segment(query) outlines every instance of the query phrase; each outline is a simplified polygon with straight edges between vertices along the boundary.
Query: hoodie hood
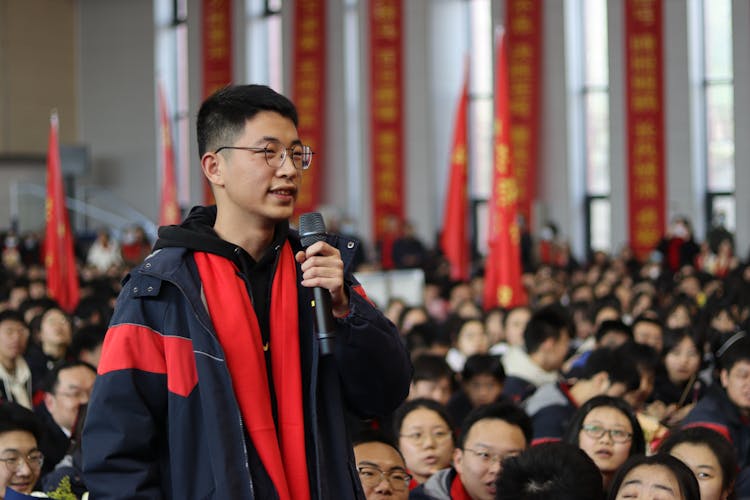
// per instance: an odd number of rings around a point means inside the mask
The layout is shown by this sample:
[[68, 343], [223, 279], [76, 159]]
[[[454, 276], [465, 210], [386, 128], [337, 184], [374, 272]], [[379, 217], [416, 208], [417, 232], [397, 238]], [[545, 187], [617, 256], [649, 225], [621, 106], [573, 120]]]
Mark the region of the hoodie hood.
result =
[[[217, 212], [217, 205], [193, 207], [188, 215], [180, 225], [161, 226], [158, 231], [158, 238], [154, 246], [154, 250], [169, 247], [177, 247], [219, 255], [239, 264], [241, 269], [245, 267], [248, 258], [254, 265], [255, 261], [245, 250], [238, 246], [220, 238], [213, 228], [216, 220]], [[289, 234], [289, 225], [287, 220], [277, 224], [271, 249], [279, 247], [286, 239]]]

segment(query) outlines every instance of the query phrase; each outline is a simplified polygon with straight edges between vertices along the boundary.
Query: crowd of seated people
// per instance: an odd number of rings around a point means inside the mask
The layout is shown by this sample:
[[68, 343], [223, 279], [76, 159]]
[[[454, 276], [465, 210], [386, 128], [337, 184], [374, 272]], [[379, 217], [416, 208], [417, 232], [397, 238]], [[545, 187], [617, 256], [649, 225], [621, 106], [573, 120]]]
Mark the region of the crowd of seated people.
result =
[[[648, 491], [657, 491], [665, 498], [728, 499], [750, 497], [750, 266], [735, 257], [717, 273], [705, 262], [715, 261], [669, 240], [660, 246], [664, 258], [639, 263], [628, 252], [611, 256], [597, 253], [587, 263], [539, 264], [524, 276], [529, 303], [483, 310], [481, 271], [467, 282], [450, 282], [445, 264], [429, 252], [420, 260], [427, 275], [423, 303], [415, 307], [396, 297], [380, 307], [397, 327], [412, 357], [414, 371], [409, 397], [394, 414], [367, 421], [349, 420], [357, 468], [366, 498], [468, 499], [475, 500], [522, 498], [650, 498]], [[96, 374], [96, 364], [122, 276], [149, 253], [146, 243], [127, 250], [101, 235], [97, 245], [122, 252], [105, 265], [102, 249], [91, 261], [80, 255], [81, 299], [75, 311], [65, 312], [47, 293], [42, 261], [6, 258], [0, 274], [0, 446], [8, 432], [23, 439], [17, 447], [27, 459], [0, 449], [1, 489], [52, 491], [65, 479], [79, 499], [85, 489], [80, 476], [80, 424]], [[671, 239], [685, 235], [677, 228]]]

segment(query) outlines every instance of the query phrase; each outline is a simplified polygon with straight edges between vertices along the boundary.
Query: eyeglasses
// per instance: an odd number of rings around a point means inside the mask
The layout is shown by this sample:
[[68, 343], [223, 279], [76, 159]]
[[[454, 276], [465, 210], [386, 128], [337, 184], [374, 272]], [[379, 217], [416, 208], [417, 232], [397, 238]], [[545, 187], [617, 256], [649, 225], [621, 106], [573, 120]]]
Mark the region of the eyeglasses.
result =
[[362, 485], [369, 487], [375, 487], [385, 478], [395, 491], [402, 491], [407, 489], [412, 478], [412, 476], [401, 470], [396, 470], [385, 472], [376, 467], [366, 466], [357, 467]]
[[37, 470], [42, 467], [44, 460], [44, 454], [40, 451], [34, 451], [25, 457], [19, 454], [14, 456], [0, 458], [0, 461], [4, 462], [8, 470], [13, 473], [17, 472], [21, 465], [25, 461], [31, 469]]
[[436, 429], [429, 433], [418, 431], [407, 434], [400, 434], [400, 436], [410, 441], [415, 444], [423, 444], [429, 435], [435, 442], [443, 442], [452, 437], [452, 435], [450, 431], [446, 429]]
[[609, 436], [615, 443], [624, 443], [629, 442], [632, 438], [632, 433], [619, 429], [606, 429], [602, 426], [594, 424], [587, 424], [582, 426], [583, 432], [593, 439], [601, 439], [605, 434], [609, 434]]
[[497, 463], [501, 463], [505, 459], [516, 455], [519, 453], [508, 453], [504, 455], [498, 454], [493, 454], [483, 450], [476, 450], [467, 448], [463, 450], [469, 452], [476, 456], [479, 460], [488, 465], [491, 465]]
[[227, 149], [236, 150], [246, 150], [255, 153], [264, 153], [267, 165], [275, 169], [280, 168], [283, 164], [288, 155], [289, 155], [295, 168], [299, 170], [306, 170], [310, 167], [314, 153], [308, 145], [296, 144], [288, 148], [279, 142], [271, 140], [264, 147], [242, 147], [224, 146], [217, 149], [214, 153], [218, 153], [223, 150]]

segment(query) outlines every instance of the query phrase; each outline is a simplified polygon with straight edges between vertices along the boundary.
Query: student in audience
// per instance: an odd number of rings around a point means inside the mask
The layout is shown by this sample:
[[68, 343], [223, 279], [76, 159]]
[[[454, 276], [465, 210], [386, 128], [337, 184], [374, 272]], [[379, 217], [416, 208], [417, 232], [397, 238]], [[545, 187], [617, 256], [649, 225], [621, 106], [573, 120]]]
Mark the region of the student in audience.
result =
[[587, 347], [588, 342], [585, 342], [578, 351], [579, 353], [566, 362], [565, 367], [571, 366], [567, 373], [567, 377], [576, 377], [580, 376], [580, 372], [592, 351], [603, 347], [612, 349], [620, 346], [633, 339], [631, 328], [620, 320], [605, 320], [598, 327], [594, 335], [592, 344]]
[[[654, 388], [651, 399], [663, 403], [662, 415], [658, 415], [660, 420], [665, 421], [670, 425], [677, 425], [692, 408], [704, 393], [704, 385], [698, 378], [702, 355], [702, 341], [696, 338], [690, 329], [686, 328], [679, 329], [665, 329], [663, 336], [663, 349], [661, 355], [661, 363], [656, 375]], [[657, 410], [653, 404], [650, 408], [653, 414]]]
[[97, 325], [88, 325], [77, 331], [73, 339], [70, 351], [73, 359], [83, 361], [91, 365], [96, 368], [98, 366], [106, 331], [106, 327]]
[[40, 477], [43, 462], [45, 458], [38, 445], [40, 433], [34, 414], [30, 410], [9, 402], [0, 404], [0, 461], [4, 462], [0, 467], [0, 499], [4, 499], [8, 489], [24, 494], [31, 494]]
[[29, 337], [29, 330], [21, 314], [14, 310], [8, 309], [0, 313], [0, 398], [4, 401], [12, 401], [28, 409], [32, 408], [32, 377], [30, 369], [23, 356], [26, 349]]
[[366, 500], [377, 500], [385, 498], [390, 498], [394, 500], [406, 500], [409, 495], [409, 489], [411, 478], [406, 469], [404, 458], [394, 444], [389, 441], [386, 436], [376, 431], [369, 431], [354, 437], [353, 444], [355, 462]]
[[561, 439], [573, 415], [577, 409], [596, 396], [604, 395], [614, 397], [622, 397], [626, 392], [639, 389], [640, 377], [637, 369], [628, 358], [624, 357], [622, 351], [603, 348], [595, 351], [590, 355], [577, 380], [571, 384], [564, 382], [543, 385], [525, 402], [524, 407], [532, 419], [534, 428], [534, 444]]
[[41, 389], [47, 375], [56, 363], [69, 359], [70, 355], [69, 350], [72, 340], [72, 324], [70, 318], [58, 305], [47, 309], [33, 320], [31, 324], [32, 337], [37, 331], [39, 343], [32, 343], [29, 347], [25, 357], [32, 374], [32, 388], [34, 392]]
[[487, 353], [489, 346], [487, 335], [484, 328], [484, 323], [479, 319], [460, 319], [455, 328], [455, 346], [449, 350], [446, 360], [453, 370], [457, 373], [461, 372], [468, 356]]
[[472, 409], [495, 402], [501, 397], [505, 376], [499, 357], [487, 354], [476, 354], [468, 357], [461, 374], [461, 389], [453, 395], [447, 406], [448, 412], [454, 422], [461, 422]]
[[646, 311], [636, 318], [632, 325], [633, 338], [635, 342], [648, 345], [655, 349], [657, 353], [661, 353], [663, 346], [663, 327], [656, 312], [652, 311]]
[[524, 333], [524, 348], [514, 346], [508, 349], [502, 360], [506, 376], [504, 395], [514, 401], [522, 401], [543, 384], [554, 382], [558, 379], [560, 370], [567, 356], [571, 338], [572, 322], [561, 306], [552, 305], [542, 308], [534, 313], [527, 324]]
[[418, 399], [405, 402], [395, 413], [393, 420], [395, 434], [398, 438], [398, 446], [405, 459], [408, 471], [417, 483], [423, 483], [434, 473], [450, 465], [455, 445], [453, 427], [451, 420], [443, 406], [433, 400], [425, 399]]
[[69, 361], [57, 365], [50, 372], [47, 378], [43, 403], [36, 408], [36, 412], [44, 431], [40, 443], [40, 447], [44, 453], [46, 458], [44, 469], [45, 474], [53, 469], [68, 452], [71, 444], [71, 436], [78, 418], [80, 406], [88, 403], [96, 376], [96, 371], [94, 367], [82, 361]]
[[750, 418], [750, 350], [750, 339], [745, 332], [738, 332], [725, 341], [715, 354], [720, 371], [718, 382], [711, 385], [704, 396], [682, 422], [683, 427], [703, 426], [716, 430], [730, 440], [734, 447], [739, 467], [744, 468], [750, 466], [750, 427], [747, 423]]
[[483, 500], [494, 500], [497, 493], [496, 481], [502, 470], [505, 459], [519, 454], [528, 447], [531, 436], [531, 422], [527, 415], [518, 407], [510, 403], [497, 403], [475, 409], [467, 417], [462, 425], [459, 443], [453, 455], [453, 467], [439, 471], [412, 492], [410, 499], [456, 500], [460, 499]]
[[503, 463], [503, 470], [497, 481], [497, 500], [602, 500], [603, 496], [602, 477], [592, 459], [576, 446], [566, 443], [546, 443], [531, 447], [517, 456], [506, 459]]
[[423, 398], [431, 399], [443, 405], [448, 404], [453, 392], [454, 382], [454, 373], [446, 362], [444, 357], [430, 354], [423, 354], [413, 359], [413, 373], [408, 400]]
[[632, 457], [626, 462], [613, 480], [608, 500], [622, 500], [626, 499], [649, 500], [701, 500], [698, 484], [691, 470], [683, 463], [670, 455], [658, 454], [649, 457], [642, 455]]
[[734, 490], [734, 485], [737, 475], [737, 463], [732, 446], [727, 439], [715, 431], [704, 427], [694, 427], [681, 430], [671, 434], [661, 445], [658, 451], [674, 456], [684, 462], [694, 473], [699, 485], [701, 500], [734, 500], [736, 496]]
[[563, 438], [564, 441], [579, 446], [594, 461], [601, 473], [605, 490], [608, 490], [614, 476], [617, 471], [629, 457], [645, 453], [645, 444], [642, 431], [634, 414], [628, 405], [622, 399], [605, 396], [596, 396], [581, 406], [574, 415]]
[[524, 333], [526, 326], [530, 319], [532, 314], [530, 308], [525, 306], [517, 306], [508, 310], [503, 321], [503, 327], [508, 346], [514, 346], [523, 347], [524, 343]]

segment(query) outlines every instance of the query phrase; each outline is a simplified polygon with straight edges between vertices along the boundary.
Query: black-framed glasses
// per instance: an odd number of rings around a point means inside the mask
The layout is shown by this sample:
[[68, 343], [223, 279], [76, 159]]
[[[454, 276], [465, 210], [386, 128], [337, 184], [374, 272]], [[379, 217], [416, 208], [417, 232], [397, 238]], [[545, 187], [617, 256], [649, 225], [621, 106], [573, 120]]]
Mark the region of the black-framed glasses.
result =
[[299, 170], [306, 170], [310, 167], [314, 153], [309, 145], [295, 144], [288, 148], [278, 141], [270, 140], [262, 147], [221, 146], [213, 153], [218, 153], [223, 150], [227, 149], [238, 150], [244, 150], [256, 153], [264, 153], [267, 165], [273, 168], [277, 169], [281, 167], [288, 156], [290, 157], [295, 168]]
[[385, 472], [376, 467], [370, 466], [359, 466], [358, 470], [361, 482], [364, 486], [371, 487], [377, 486], [383, 479], [387, 480], [394, 490], [401, 491], [408, 489], [412, 476], [405, 471], [397, 469]]
[[633, 433], [620, 429], [607, 429], [600, 425], [594, 424], [586, 424], [582, 426], [582, 431], [590, 437], [594, 439], [601, 439], [605, 434], [609, 434], [609, 436], [615, 443], [627, 443], [632, 439]]
[[30, 469], [37, 470], [41, 469], [44, 461], [44, 454], [39, 450], [30, 452], [25, 458], [21, 454], [17, 454], [10, 456], [0, 457], [0, 461], [4, 462], [8, 470], [13, 473], [17, 472], [25, 460]]

